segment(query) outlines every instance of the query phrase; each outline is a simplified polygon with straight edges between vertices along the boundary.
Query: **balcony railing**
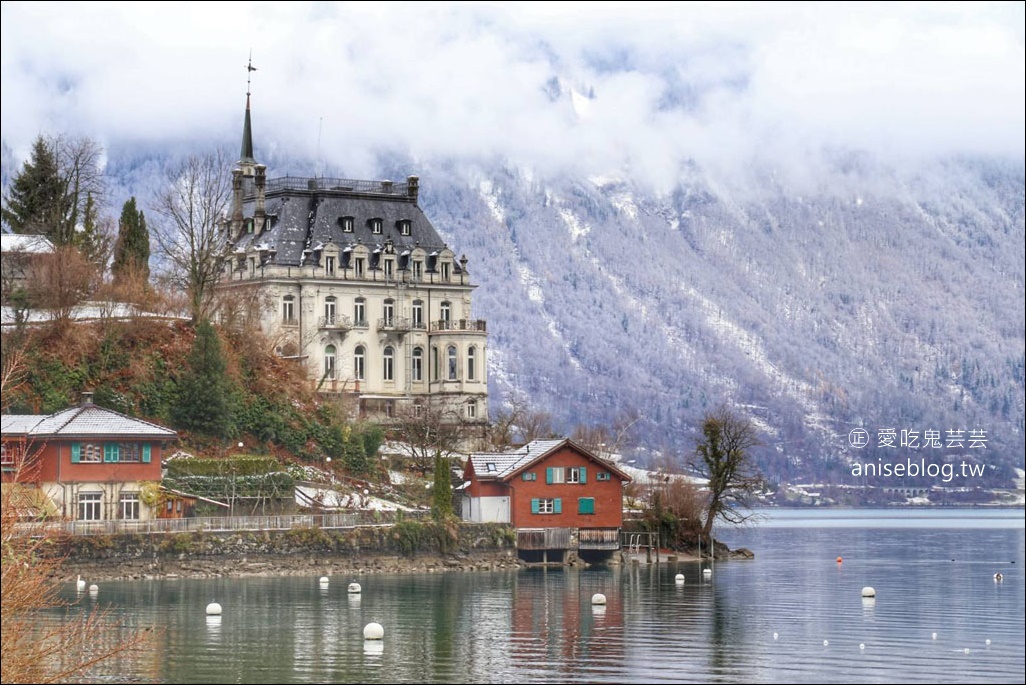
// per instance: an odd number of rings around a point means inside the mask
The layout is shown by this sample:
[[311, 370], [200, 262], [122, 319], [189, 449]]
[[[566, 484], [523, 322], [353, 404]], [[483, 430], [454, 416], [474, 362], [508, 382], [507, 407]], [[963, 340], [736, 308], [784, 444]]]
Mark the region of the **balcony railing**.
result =
[[333, 316], [324, 316], [319, 318], [318, 325], [319, 328], [325, 330], [341, 330], [343, 331], [351, 329], [353, 326], [348, 316], [339, 315]]
[[486, 320], [453, 319], [447, 320], [438, 320], [431, 322], [431, 326], [430, 330], [433, 332], [456, 331], [469, 332], [486, 332]]
[[378, 330], [398, 332], [409, 332], [412, 328], [411, 320], [407, 318], [391, 317], [379, 318], [377, 325]]

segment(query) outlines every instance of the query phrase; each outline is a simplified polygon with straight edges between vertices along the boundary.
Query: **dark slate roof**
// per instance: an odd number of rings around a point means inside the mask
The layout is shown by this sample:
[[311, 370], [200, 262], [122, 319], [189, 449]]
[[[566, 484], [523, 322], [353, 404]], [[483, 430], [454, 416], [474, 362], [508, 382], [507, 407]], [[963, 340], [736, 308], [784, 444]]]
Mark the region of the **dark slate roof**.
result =
[[[341, 248], [361, 243], [372, 251], [390, 239], [397, 253], [419, 246], [429, 254], [445, 249], [446, 245], [414, 199], [407, 193], [407, 183], [396, 183], [387, 189], [380, 182], [354, 181], [339, 179], [288, 178], [268, 179], [265, 210], [270, 228], [259, 234], [243, 234], [233, 249], [238, 252], [257, 246], [266, 247], [270, 255], [266, 264], [298, 266], [303, 264], [303, 252], [320, 244], [333, 243]], [[250, 192], [243, 202], [243, 215], [252, 219], [255, 209], [255, 199]], [[353, 217], [353, 232], [344, 232], [341, 222], [342, 217]], [[410, 220], [410, 236], [404, 236], [397, 225], [400, 220]], [[371, 219], [382, 219], [382, 233], [374, 234], [369, 223]], [[316, 183], [317, 189], [309, 189], [312, 182]]]

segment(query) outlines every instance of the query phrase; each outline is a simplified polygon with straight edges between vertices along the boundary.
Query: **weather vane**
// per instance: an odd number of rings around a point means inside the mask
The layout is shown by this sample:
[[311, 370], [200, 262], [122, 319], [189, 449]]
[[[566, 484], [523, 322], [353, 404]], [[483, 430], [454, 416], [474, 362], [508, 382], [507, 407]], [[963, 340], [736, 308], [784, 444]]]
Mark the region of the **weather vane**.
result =
[[247, 96], [251, 95], [250, 94], [251, 76], [252, 72], [258, 69], [252, 65], [252, 51], [251, 49], [247, 68]]

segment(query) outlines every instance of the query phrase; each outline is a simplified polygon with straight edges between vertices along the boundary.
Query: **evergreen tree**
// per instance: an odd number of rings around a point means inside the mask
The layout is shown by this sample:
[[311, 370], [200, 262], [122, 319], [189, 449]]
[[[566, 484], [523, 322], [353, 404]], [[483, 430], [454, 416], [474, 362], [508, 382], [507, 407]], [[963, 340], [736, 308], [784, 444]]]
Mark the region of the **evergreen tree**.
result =
[[441, 521], [452, 518], [454, 514], [451, 477], [448, 461], [440, 452], [435, 452], [432, 515], [435, 520]]
[[64, 218], [65, 202], [60, 170], [52, 147], [41, 134], [34, 142], [30, 158], [12, 181], [2, 209], [2, 220], [15, 233], [44, 235], [52, 239], [60, 233], [59, 227]]
[[176, 427], [217, 438], [228, 438], [233, 436], [235, 428], [232, 410], [233, 387], [227, 373], [227, 366], [218, 334], [209, 321], [203, 320], [197, 325], [195, 341], [188, 357], [188, 368], [179, 381], [177, 397], [172, 417]]
[[119, 230], [111, 270], [116, 284], [130, 277], [137, 278], [142, 282], [147, 282], [149, 277], [149, 259], [150, 253], [149, 234], [143, 212], [137, 209], [135, 196], [125, 202], [119, 224]]
[[108, 240], [106, 235], [101, 231], [97, 221], [97, 213], [95, 200], [93, 194], [89, 191], [83, 212], [82, 231], [77, 234], [76, 242], [83, 256], [91, 263], [103, 269], [105, 265], [108, 252]]

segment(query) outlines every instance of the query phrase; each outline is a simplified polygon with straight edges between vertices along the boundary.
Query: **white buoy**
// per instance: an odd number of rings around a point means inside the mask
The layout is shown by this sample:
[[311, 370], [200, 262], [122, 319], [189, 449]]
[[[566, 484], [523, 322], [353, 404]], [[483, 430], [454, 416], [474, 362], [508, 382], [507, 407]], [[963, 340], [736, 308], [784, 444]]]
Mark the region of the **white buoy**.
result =
[[779, 633], [775, 632], [773, 634], [773, 639], [776, 640], [778, 639], [778, 634]]
[[823, 646], [825, 647], [829, 646], [829, 641], [825, 639], [823, 641]]
[[989, 638], [985, 640], [985, 644], [988, 646], [992, 645], [991, 644], [991, 638], [990, 640]]
[[76, 587], [79, 592], [86, 590], [86, 581], [81, 578], [81, 575], [77, 575]]
[[969, 648], [965, 648], [963, 653], [967, 655], [970, 654], [970, 650]]
[[675, 582], [678, 584], [684, 584], [686, 579], [685, 578], [684, 574], [680, 573], [678, 573], [675, 577]]
[[98, 594], [99, 588], [97, 584], [91, 584], [89, 587], [89, 591], [90, 595], [94, 595]]
[[351, 582], [348, 586], [347, 591], [351, 594], [358, 594], [362, 592], [362, 588], [360, 584], [356, 582]]
[[366, 625], [363, 631], [364, 640], [379, 640], [383, 639], [384, 633], [383, 627], [379, 623], [373, 622]]
[[707, 577], [712, 575], [712, 570], [709, 568], [705, 568], [707, 569], [703, 569], [703, 575]]
[[211, 602], [206, 607], [206, 614], [209, 616], [220, 616], [222, 613], [222, 606], [216, 602]]
[[319, 583], [321, 586], [325, 586], [329, 585], [330, 580], [327, 576], [323, 576], [319, 578]]
[[934, 632], [932, 634], [932, 640], [936, 640], [937, 638], [937, 634], [938, 633]]
[[1003, 575], [999, 572], [994, 574], [994, 580], [997, 582], [1001, 582], [1003, 579]]
[[865, 644], [861, 642], [859, 646], [860, 650], [864, 650], [865, 648]]
[[861, 592], [861, 596], [865, 598], [876, 598], [876, 592], [874, 588], [870, 586], [863, 587]]
[[591, 602], [594, 605], [605, 605], [607, 601], [606, 596], [601, 593], [597, 593], [592, 595]]

